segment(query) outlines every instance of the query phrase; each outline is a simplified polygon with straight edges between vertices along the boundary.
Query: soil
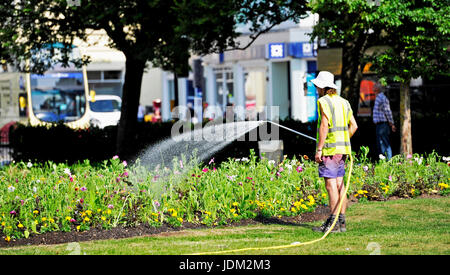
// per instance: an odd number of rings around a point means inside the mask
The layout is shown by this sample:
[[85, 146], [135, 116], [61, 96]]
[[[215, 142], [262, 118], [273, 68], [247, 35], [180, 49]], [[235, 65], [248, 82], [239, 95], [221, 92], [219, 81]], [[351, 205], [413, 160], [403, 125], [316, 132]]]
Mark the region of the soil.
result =
[[[98, 240], [114, 239], [127, 238], [139, 236], [146, 236], [162, 234], [184, 230], [191, 229], [212, 228], [205, 225], [188, 223], [183, 223], [182, 227], [172, 227], [166, 224], [157, 228], [146, 225], [141, 225], [133, 227], [117, 227], [107, 230], [96, 228], [91, 228], [90, 230], [82, 232], [49, 232], [37, 235], [32, 233], [29, 238], [24, 238], [7, 242], [0, 239], [0, 247], [10, 247], [34, 245], [47, 245]], [[247, 219], [221, 226], [215, 227], [232, 227], [249, 225], [262, 224], [302, 225], [305, 223], [326, 219], [329, 214], [329, 207], [325, 206], [318, 206], [314, 212], [309, 213], [305, 213], [300, 216], [292, 217], [270, 218], [259, 216], [253, 219]]]

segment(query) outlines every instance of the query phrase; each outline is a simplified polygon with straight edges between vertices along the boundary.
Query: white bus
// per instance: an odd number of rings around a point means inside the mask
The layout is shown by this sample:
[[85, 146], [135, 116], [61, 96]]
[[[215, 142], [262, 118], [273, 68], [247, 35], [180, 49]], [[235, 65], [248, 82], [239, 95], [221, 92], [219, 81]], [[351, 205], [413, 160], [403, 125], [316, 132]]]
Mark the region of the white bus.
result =
[[[31, 125], [45, 125], [51, 123], [57, 123], [61, 122], [72, 128], [85, 128], [89, 127], [90, 113], [89, 105], [87, 101], [88, 95], [88, 88], [87, 75], [85, 65], [81, 68], [77, 68], [72, 64], [66, 67], [64, 67], [58, 64], [53, 67], [42, 75], [31, 73], [26, 73], [26, 83], [29, 121]], [[72, 54], [76, 57], [80, 55], [78, 48], [73, 48]]]

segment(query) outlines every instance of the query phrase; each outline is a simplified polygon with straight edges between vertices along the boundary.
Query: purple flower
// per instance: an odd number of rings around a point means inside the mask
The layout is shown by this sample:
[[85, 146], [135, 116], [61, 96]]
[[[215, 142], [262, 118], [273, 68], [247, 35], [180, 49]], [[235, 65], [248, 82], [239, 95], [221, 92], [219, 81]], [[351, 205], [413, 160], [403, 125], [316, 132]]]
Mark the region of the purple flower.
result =
[[363, 166], [363, 170], [366, 172], [367, 172], [369, 168], [367, 167], [369, 166]]
[[154, 205], [159, 208], [160, 207], [160, 203], [158, 201], [154, 201]]
[[237, 183], [241, 186], [244, 184], [241, 182]]
[[110, 209], [113, 209], [115, 207], [111, 204], [110, 203], [107, 207]]
[[10, 211], [11, 216], [12, 215], [16, 215], [17, 214], [16, 211], [12, 210], [13, 211]]
[[87, 188], [83, 186], [83, 187], [80, 188], [81, 191], [86, 191], [87, 189]]

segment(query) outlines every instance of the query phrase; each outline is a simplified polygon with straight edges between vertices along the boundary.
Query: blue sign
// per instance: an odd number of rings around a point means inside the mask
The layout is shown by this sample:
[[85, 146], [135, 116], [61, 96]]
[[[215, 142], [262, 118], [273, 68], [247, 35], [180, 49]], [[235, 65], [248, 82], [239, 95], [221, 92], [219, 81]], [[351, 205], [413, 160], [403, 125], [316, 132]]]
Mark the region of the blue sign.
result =
[[314, 48], [314, 44], [309, 42], [296, 42], [292, 43], [289, 43], [288, 50], [288, 55], [291, 56], [298, 58], [314, 57], [317, 56], [317, 52]]
[[276, 59], [285, 58], [285, 44], [283, 43], [270, 43], [269, 46], [269, 59]]
[[54, 78], [83, 78], [83, 74], [80, 72], [75, 72], [67, 73], [63, 72], [59, 72], [57, 73], [47, 73], [43, 75], [37, 74], [31, 74], [31, 79]]

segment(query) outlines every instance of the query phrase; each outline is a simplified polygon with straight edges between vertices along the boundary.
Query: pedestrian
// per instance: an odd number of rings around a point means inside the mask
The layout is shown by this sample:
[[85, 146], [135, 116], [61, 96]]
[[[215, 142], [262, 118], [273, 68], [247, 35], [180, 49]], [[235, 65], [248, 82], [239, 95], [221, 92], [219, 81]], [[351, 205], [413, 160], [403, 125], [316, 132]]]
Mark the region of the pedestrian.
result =
[[388, 98], [384, 95], [383, 90], [383, 86], [378, 82], [376, 82], [373, 89], [376, 96], [375, 103], [373, 109], [373, 121], [376, 126], [376, 142], [378, 153], [385, 156], [388, 160], [392, 158], [392, 151], [390, 143], [390, 131], [395, 132], [396, 130]]
[[318, 107], [317, 144], [315, 160], [319, 165], [318, 169], [319, 177], [324, 177], [327, 193], [328, 191], [330, 210], [331, 214], [321, 226], [312, 228], [316, 232], [327, 232], [331, 226], [338, 213], [338, 207], [341, 200], [343, 200], [338, 222], [330, 232], [346, 232], [346, 226], [345, 216], [347, 201], [343, 179], [345, 172], [345, 160], [351, 153], [350, 139], [358, 128], [350, 105], [348, 101], [337, 94], [337, 87], [334, 83], [334, 75], [326, 71], [321, 71], [316, 78], [311, 81], [315, 86], [319, 94]]
[[142, 122], [144, 121], [145, 111], [145, 107], [141, 105], [139, 105], [138, 110], [138, 115], [137, 113], [138, 118], [138, 122]]

